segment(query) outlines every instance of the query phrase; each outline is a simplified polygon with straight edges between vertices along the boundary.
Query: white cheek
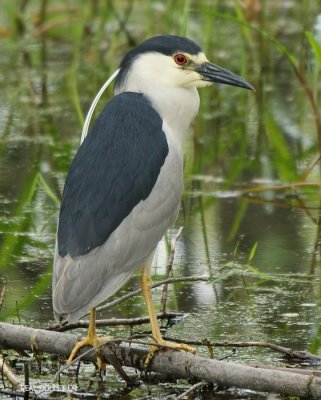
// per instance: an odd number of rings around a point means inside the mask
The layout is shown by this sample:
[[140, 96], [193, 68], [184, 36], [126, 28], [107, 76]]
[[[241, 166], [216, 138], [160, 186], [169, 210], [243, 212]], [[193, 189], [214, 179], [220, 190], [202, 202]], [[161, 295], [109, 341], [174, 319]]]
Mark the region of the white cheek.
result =
[[[155, 87], [174, 88], [188, 88], [205, 87], [211, 85], [211, 82], [203, 81], [201, 75], [195, 71], [190, 69], [184, 69], [176, 64], [172, 57], [165, 56], [157, 53], [146, 53], [148, 54], [143, 54], [137, 58], [128, 73], [127, 78], [122, 88], [122, 91], [129, 91], [146, 92]], [[199, 56], [194, 56], [197, 62], [204, 61], [206, 59], [204, 55], [200, 54]]]
[[203, 87], [207, 87], [213, 85], [213, 82], [201, 80], [201, 77], [197, 82], [197, 87], [201, 88]]
[[203, 84], [202, 86], [201, 76], [196, 72], [191, 70], [185, 69], [187, 70], [183, 70], [176, 68], [172, 68], [172, 73], [167, 76], [168, 80], [167, 82], [168, 86], [186, 88], [192, 88], [204, 86]]

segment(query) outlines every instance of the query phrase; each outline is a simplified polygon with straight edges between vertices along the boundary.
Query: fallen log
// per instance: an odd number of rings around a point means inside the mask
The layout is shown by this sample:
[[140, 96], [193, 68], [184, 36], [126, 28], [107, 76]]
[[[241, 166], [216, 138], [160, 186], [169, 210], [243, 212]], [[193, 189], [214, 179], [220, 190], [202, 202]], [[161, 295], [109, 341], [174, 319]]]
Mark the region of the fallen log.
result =
[[[215, 360], [193, 355], [187, 352], [169, 351], [157, 353], [149, 367], [149, 371], [159, 373], [172, 379], [190, 379], [208, 382], [227, 387], [234, 387], [272, 393], [317, 399], [321, 399], [321, 378], [314, 375], [312, 371], [308, 374], [292, 373], [290, 369], [286, 371], [268, 367], [266, 368], [248, 366], [229, 362]], [[31, 328], [4, 323], [0, 323], [0, 348], [52, 353], [68, 357], [78, 338], [70, 334]], [[149, 349], [138, 348], [124, 344], [110, 343], [101, 348], [100, 355], [108, 362], [111, 352], [118, 361], [120, 365], [144, 370], [144, 361]], [[84, 360], [95, 362], [96, 358], [95, 351], [84, 354]], [[81, 351], [85, 352], [88, 348]]]

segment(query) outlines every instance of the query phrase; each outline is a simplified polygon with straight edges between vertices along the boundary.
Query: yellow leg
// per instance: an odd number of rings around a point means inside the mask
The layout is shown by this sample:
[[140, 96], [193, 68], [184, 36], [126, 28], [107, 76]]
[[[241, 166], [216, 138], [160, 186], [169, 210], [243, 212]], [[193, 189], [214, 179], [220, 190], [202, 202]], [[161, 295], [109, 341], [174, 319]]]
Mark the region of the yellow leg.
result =
[[[182, 350], [190, 352], [196, 355], [196, 351], [194, 348], [184, 344], [177, 343], [165, 341], [162, 337], [156, 315], [151, 293], [152, 282], [150, 274], [150, 266], [145, 266], [142, 273], [141, 278], [141, 287], [143, 295], [145, 299], [150, 320], [153, 339], [157, 344], [168, 347], [178, 350]], [[145, 362], [145, 365], [148, 365], [152, 358], [155, 352], [159, 350], [159, 346], [152, 346]]]
[[[81, 347], [88, 346], [96, 347], [102, 343], [106, 343], [109, 340], [113, 339], [108, 337], [103, 338], [99, 338], [96, 333], [96, 310], [95, 308], [90, 311], [89, 326], [87, 336], [86, 338], [78, 342], [74, 347], [67, 361], [67, 365], [70, 365], [72, 361]], [[97, 363], [100, 370], [106, 370], [106, 365], [98, 355], [97, 358]]]

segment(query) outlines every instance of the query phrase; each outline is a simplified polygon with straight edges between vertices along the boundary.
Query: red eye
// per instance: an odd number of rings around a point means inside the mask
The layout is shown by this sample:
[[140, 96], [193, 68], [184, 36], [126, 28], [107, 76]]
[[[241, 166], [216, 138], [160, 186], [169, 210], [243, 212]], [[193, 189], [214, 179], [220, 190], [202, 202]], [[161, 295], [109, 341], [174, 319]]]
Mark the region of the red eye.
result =
[[174, 57], [175, 62], [179, 65], [182, 65], [188, 62], [187, 57], [183, 54], [176, 54]]

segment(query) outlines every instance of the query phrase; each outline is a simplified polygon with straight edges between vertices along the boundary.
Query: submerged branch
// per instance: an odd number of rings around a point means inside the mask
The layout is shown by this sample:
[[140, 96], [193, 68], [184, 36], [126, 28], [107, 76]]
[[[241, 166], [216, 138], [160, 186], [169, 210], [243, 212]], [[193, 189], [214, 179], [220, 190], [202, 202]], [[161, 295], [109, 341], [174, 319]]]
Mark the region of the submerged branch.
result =
[[277, 352], [284, 354], [288, 359], [292, 360], [296, 360], [313, 362], [317, 362], [321, 361], [321, 357], [310, 353], [307, 351], [302, 351], [296, 350], [278, 345], [274, 343], [266, 342], [217, 342], [212, 345], [217, 347], [221, 346], [228, 347], [259, 347], [268, 348]]
[[2, 308], [5, 296], [6, 291], [6, 287], [4, 285], [0, 292], [0, 311]]
[[[96, 320], [96, 327], [119, 326], [121, 325], [126, 326], [133, 326], [145, 324], [150, 322], [150, 318], [147, 316], [143, 317], [129, 318], [122, 318], [100, 319]], [[89, 328], [89, 321], [80, 320], [73, 323], [69, 323], [57, 324], [50, 326], [45, 329], [59, 332], [63, 332], [74, 329], [81, 328]], [[186, 314], [179, 312], [167, 312], [163, 313], [158, 313], [157, 316], [158, 319], [165, 319], [170, 320], [176, 318], [182, 318]]]
[[[150, 372], [160, 373], [170, 379], [191, 379], [195, 381], [207, 382], [230, 387], [244, 388], [261, 392], [267, 392], [316, 399], [321, 398], [321, 379], [312, 372], [308, 374], [304, 373], [294, 373], [269, 366], [256, 367], [215, 360], [193, 355], [189, 353], [174, 351], [157, 352], [148, 368]], [[73, 335], [1, 323], [0, 328], [0, 347], [41, 352], [56, 353], [67, 357], [78, 340]], [[111, 352], [118, 361], [120, 365], [134, 368], [143, 371], [145, 370], [144, 365], [148, 350], [143, 348], [136, 348], [132, 345], [109, 343], [100, 349], [100, 355], [107, 363], [110, 358]], [[95, 362], [96, 358], [95, 350], [84, 356], [84, 360]], [[84, 352], [86, 348], [79, 352]]]
[[0, 356], [0, 368], [2, 379], [3, 381], [3, 376], [5, 376], [12, 385], [13, 387], [18, 389], [18, 391], [21, 387], [21, 383], [17, 377], [15, 375], [4, 361], [3, 357]]

